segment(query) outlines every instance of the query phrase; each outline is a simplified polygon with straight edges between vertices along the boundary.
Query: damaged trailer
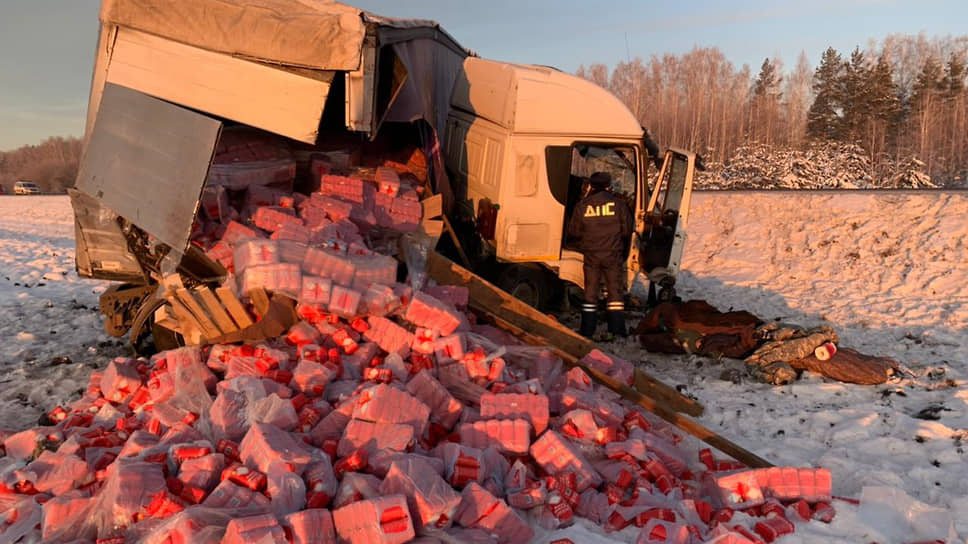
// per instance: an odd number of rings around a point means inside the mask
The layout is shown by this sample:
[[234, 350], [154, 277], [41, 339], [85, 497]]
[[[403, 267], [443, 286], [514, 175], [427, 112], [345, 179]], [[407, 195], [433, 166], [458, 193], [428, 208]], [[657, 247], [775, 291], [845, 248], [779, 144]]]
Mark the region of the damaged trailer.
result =
[[[468, 53], [433, 21], [387, 19], [338, 3], [304, 4], [278, 0], [262, 0], [236, 4], [212, 1], [105, 0], [101, 10], [101, 27], [90, 96], [84, 156], [71, 200], [76, 214], [77, 270], [81, 276], [123, 282], [101, 297], [106, 329], [119, 337], [132, 328], [132, 344], [151, 327], [152, 315], [162, 302], [155, 294], [159, 278], [177, 271], [190, 286], [225, 276], [225, 270], [190, 243], [203, 189], [211, 175], [213, 160], [225, 127], [251, 127], [304, 144], [307, 150], [331, 138], [363, 142], [376, 139], [385, 124], [421, 122], [416, 143], [438, 162], [436, 128], [443, 125], [451, 90]], [[450, 193], [443, 166], [430, 164], [432, 192]]]
[[[592, 171], [612, 171], [616, 192], [627, 198], [636, 215], [636, 233], [630, 245], [626, 277], [630, 286], [660, 285], [671, 294], [682, 251], [696, 156], [688, 151], [667, 150], [661, 159], [645, 131], [619, 99], [590, 82], [550, 68], [497, 62], [474, 57], [433, 21], [386, 19], [340, 3], [304, 4], [281, 0], [256, 0], [243, 3], [134, 0], [105, 0], [89, 105], [84, 157], [72, 196], [77, 228], [77, 270], [82, 276], [123, 282], [101, 297], [106, 329], [118, 337], [130, 331], [133, 345], [153, 327], [152, 317], [162, 302], [156, 287], [161, 278], [177, 271], [189, 287], [225, 277], [225, 270], [191, 243], [207, 181], [213, 178], [213, 158], [226, 130], [245, 126], [286, 138], [303, 151], [323, 150], [330, 141], [368, 143], [402, 132], [425, 153], [428, 173], [422, 227], [434, 239], [449, 231], [440, 247], [454, 249], [466, 265], [533, 307], [547, 308], [566, 284], [583, 285], [581, 257], [564, 236], [565, 226]], [[650, 194], [647, 179], [649, 156], [662, 167]]]

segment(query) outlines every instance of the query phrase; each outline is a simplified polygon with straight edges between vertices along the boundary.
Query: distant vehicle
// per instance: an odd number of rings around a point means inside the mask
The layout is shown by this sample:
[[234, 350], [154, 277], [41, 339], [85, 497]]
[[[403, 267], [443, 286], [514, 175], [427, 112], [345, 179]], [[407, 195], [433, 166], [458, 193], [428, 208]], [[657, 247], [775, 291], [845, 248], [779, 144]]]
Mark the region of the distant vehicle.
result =
[[26, 181], [17, 181], [14, 185], [14, 193], [20, 195], [43, 194], [39, 186], [32, 182]]

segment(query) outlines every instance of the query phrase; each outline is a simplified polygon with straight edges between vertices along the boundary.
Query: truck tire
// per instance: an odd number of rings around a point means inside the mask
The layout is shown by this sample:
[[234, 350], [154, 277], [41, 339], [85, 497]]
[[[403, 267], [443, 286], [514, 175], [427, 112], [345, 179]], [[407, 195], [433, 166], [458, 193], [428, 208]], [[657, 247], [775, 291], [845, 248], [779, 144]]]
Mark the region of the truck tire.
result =
[[156, 352], [179, 348], [185, 346], [185, 342], [181, 335], [171, 330], [156, 324], [152, 318], [151, 329], [151, 335]]
[[541, 311], [547, 311], [550, 307], [555, 285], [559, 280], [541, 268], [534, 266], [512, 264], [505, 267], [501, 270], [498, 286], [503, 290], [525, 303]]
[[183, 338], [178, 334], [155, 323], [154, 318], [155, 310], [165, 304], [164, 299], [149, 299], [140, 307], [131, 327], [129, 338], [132, 348], [137, 355], [149, 356], [160, 351], [181, 347], [185, 345]]

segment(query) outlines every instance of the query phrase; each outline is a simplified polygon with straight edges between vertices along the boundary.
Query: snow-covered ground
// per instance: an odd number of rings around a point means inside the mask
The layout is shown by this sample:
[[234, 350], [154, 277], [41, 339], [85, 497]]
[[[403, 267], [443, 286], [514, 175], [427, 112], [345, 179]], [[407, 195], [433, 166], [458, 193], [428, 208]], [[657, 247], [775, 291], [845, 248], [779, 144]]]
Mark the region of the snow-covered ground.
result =
[[[703, 298], [723, 309], [746, 309], [762, 317], [806, 325], [830, 324], [840, 333], [841, 344], [866, 353], [894, 357], [915, 374], [880, 386], [853, 386], [807, 375], [791, 386], [775, 387], [746, 380], [739, 384], [719, 379], [725, 369], [743, 366], [739, 362], [646, 354], [630, 338], [612, 348], [671, 385], [678, 385], [706, 405], [702, 423], [778, 465], [823, 466], [833, 470], [835, 495], [871, 499], [878, 485], [899, 490], [941, 511], [924, 510], [913, 524], [883, 507], [871, 510], [836, 501], [838, 516], [832, 524], [804, 523], [782, 543], [901, 542], [948, 536], [937, 519], [949, 515], [963, 539], [968, 531], [968, 354], [968, 192], [813, 192], [695, 193], [679, 292], [686, 298]], [[2, 196], [0, 204], [0, 360], [0, 427], [24, 428], [34, 424], [42, 412], [73, 397], [86, 385], [88, 373], [127, 349], [103, 331], [96, 300], [107, 284], [78, 278], [74, 270], [73, 220], [67, 196], [24, 197]], [[914, 416], [932, 406], [940, 419], [927, 421]], [[888, 515], [873, 519], [869, 510]]]
[[[65, 196], [0, 196], [0, 339], [0, 427], [25, 428], [34, 424], [42, 412], [73, 397], [86, 387], [91, 367], [105, 366], [112, 356], [127, 353], [104, 330], [97, 309], [99, 294], [105, 290], [107, 283], [79, 278], [74, 269], [74, 224], [69, 199]], [[52, 360], [64, 356], [72, 362], [61, 360]]]
[[[707, 192], [694, 194], [678, 292], [686, 299], [703, 298], [722, 310], [745, 309], [766, 320], [776, 319], [808, 326], [828, 323], [838, 331], [842, 346], [894, 358], [916, 375], [878, 386], [862, 386], [839, 383], [807, 374], [792, 386], [776, 387], [747, 380], [738, 385], [718, 378], [727, 367], [743, 368], [740, 362], [718, 363], [709, 359], [641, 354], [630, 339], [620, 351], [671, 385], [682, 385], [706, 406], [701, 422], [777, 465], [823, 466], [833, 471], [835, 494], [859, 498], [865, 485], [897, 487], [918, 500], [950, 512], [962, 537], [968, 536], [968, 356], [968, 192]], [[900, 528], [883, 536], [870, 532], [858, 511], [838, 502], [839, 519], [828, 528], [811, 523], [783, 542], [831, 542], [834, 534], [849, 542], [904, 542]], [[919, 419], [913, 416], [930, 407], [940, 407], [938, 421]]]

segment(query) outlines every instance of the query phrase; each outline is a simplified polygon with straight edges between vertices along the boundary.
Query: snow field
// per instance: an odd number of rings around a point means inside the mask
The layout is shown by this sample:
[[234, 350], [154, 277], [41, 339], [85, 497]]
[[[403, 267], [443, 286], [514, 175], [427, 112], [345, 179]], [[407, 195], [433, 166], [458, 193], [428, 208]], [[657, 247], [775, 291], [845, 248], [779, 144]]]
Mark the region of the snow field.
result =
[[[745, 309], [761, 317], [806, 325], [829, 324], [840, 333], [842, 345], [899, 360], [912, 374], [879, 386], [844, 385], [809, 373], [790, 386], [776, 387], [750, 381], [740, 371], [721, 380], [725, 370], [742, 370], [742, 362], [644, 353], [631, 337], [607, 348], [700, 400], [707, 409], [700, 422], [777, 465], [824, 466], [834, 473], [834, 494], [858, 499], [866, 486], [890, 486], [950, 515], [960, 536], [968, 535], [968, 394], [968, 231], [968, 192], [849, 192], [695, 193], [678, 292], [685, 298], [703, 298], [721, 309]], [[4, 196], [0, 198], [0, 395], [0, 427], [31, 427], [42, 412], [78, 396], [93, 368], [103, 368], [114, 357], [128, 351], [104, 332], [96, 301], [109, 283], [78, 278], [74, 270], [74, 225], [67, 196], [24, 197]], [[934, 538], [931, 527], [908, 526], [886, 530], [860, 508], [836, 501], [837, 516], [832, 524], [802, 524], [782, 543], [901, 542], [909, 536]], [[576, 541], [599, 542], [601, 538], [575, 526]], [[58, 355], [70, 357], [71, 363], [51, 364]], [[936, 420], [916, 418], [922, 411]]]

